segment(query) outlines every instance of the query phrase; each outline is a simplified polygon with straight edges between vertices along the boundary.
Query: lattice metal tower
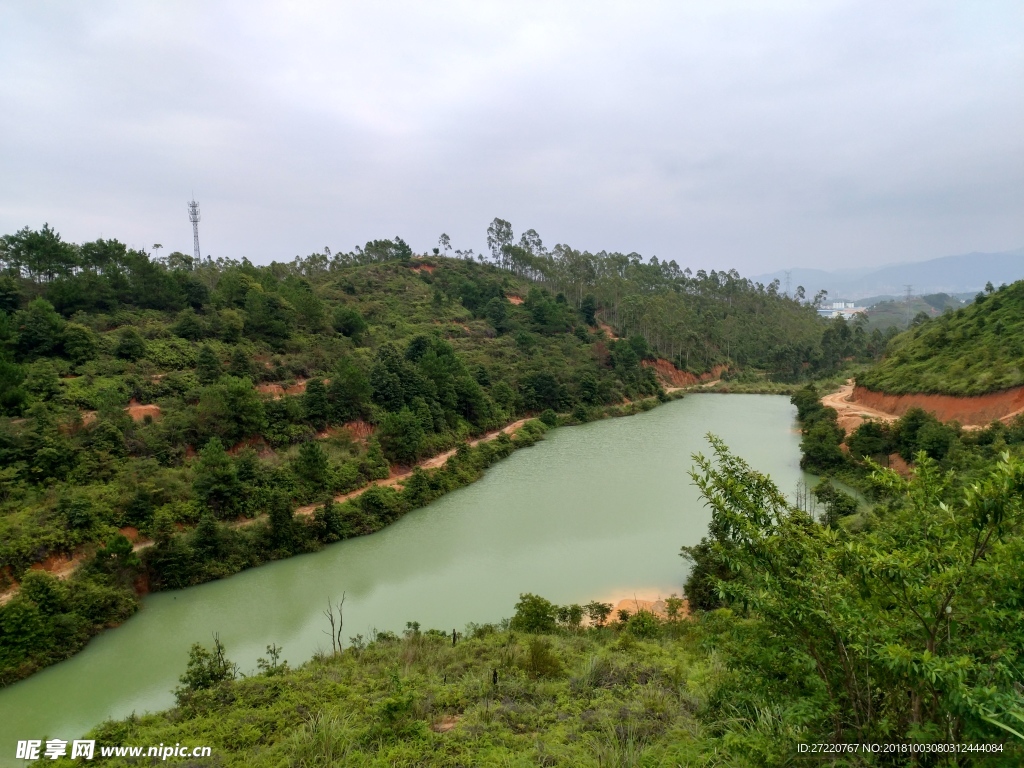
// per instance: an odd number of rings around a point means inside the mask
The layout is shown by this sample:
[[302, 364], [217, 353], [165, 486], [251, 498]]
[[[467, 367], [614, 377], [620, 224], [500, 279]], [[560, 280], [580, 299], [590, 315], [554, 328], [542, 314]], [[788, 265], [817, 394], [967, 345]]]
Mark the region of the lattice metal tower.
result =
[[189, 218], [193, 225], [194, 241], [194, 256], [197, 263], [201, 260], [199, 240], [198, 229], [198, 224], [201, 219], [199, 205], [193, 198], [188, 204]]

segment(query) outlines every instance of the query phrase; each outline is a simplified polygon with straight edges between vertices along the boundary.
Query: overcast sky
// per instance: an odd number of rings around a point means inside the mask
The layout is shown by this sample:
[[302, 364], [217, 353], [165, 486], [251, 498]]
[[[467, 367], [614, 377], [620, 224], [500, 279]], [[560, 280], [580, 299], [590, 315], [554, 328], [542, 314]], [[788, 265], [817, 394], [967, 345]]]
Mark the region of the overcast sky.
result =
[[693, 268], [736, 268], [748, 275], [793, 266], [832, 268], [917, 260], [975, 250], [1006, 250], [1024, 245], [1024, 3], [1018, 2], [684, 2], [302, 2], [58, 2], [6, 0], [0, 8], [0, 233], [49, 222], [70, 241], [114, 237], [136, 246], [192, 251], [186, 204], [193, 191], [202, 208], [202, 254], [268, 261], [400, 234], [419, 252], [432, 248], [443, 231], [457, 248], [485, 249], [485, 227], [496, 215], [540, 233], [546, 243], [656, 255]]

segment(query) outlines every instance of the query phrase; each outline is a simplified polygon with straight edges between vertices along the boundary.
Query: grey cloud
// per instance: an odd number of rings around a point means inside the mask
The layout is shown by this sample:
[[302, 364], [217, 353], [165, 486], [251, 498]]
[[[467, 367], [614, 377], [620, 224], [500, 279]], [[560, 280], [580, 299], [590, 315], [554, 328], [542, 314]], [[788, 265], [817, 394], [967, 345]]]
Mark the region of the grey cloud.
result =
[[193, 188], [203, 207], [203, 251], [263, 261], [400, 234], [423, 251], [445, 230], [459, 247], [483, 248], [486, 224], [496, 215], [538, 230], [547, 242], [655, 254], [697, 267], [736, 268], [753, 273], [797, 264], [830, 268], [854, 260], [864, 266], [973, 250], [1004, 250], [1024, 243], [1024, 88], [1023, 10], [1018, 4], [852, 3], [565, 3], [173, 3], [103, 2], [86, 5], [21, 2], [0, 9], [0, 136], [5, 183], [0, 186], [0, 230], [49, 222], [74, 241], [114, 235], [133, 244], [189, 250], [191, 239], [184, 204]]

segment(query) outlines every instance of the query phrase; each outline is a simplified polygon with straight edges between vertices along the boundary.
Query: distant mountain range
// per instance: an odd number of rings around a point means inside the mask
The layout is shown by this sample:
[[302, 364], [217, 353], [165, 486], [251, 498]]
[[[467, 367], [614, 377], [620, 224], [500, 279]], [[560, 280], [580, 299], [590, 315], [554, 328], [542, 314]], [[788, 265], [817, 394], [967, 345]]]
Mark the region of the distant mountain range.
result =
[[[1015, 250], [995, 253], [973, 253], [937, 258], [920, 262], [897, 264], [874, 268], [828, 271], [815, 269], [797, 268], [790, 270], [790, 291], [795, 291], [798, 286], [803, 286], [809, 299], [820, 289], [827, 290], [830, 299], [856, 300], [871, 297], [878, 298], [904, 295], [907, 284], [912, 286], [913, 295], [941, 293], [956, 294], [977, 292], [989, 281], [995, 286], [1024, 279], [1024, 247]], [[786, 283], [786, 270], [754, 276], [752, 280], [766, 284], [778, 278], [784, 290]]]

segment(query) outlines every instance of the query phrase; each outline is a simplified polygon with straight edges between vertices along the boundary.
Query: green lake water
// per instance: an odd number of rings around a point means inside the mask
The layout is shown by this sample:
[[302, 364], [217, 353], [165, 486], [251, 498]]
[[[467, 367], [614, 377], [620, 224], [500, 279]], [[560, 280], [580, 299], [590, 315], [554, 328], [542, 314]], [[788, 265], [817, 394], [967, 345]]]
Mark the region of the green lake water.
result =
[[794, 408], [780, 396], [696, 394], [637, 416], [554, 430], [544, 441], [493, 466], [481, 480], [410, 514], [383, 531], [187, 590], [149, 595], [141, 611], [119, 628], [104, 632], [75, 657], [0, 691], [0, 765], [13, 764], [17, 739], [75, 738], [102, 720], [167, 708], [193, 642], [209, 644], [215, 631], [243, 671], [251, 671], [269, 643], [277, 643], [293, 665], [330, 646], [323, 609], [345, 591], [344, 636], [369, 635], [374, 628], [401, 631], [407, 621], [419, 621], [423, 628], [461, 629], [469, 622], [495, 621], [510, 615], [520, 592], [536, 592], [559, 604], [637, 595], [648, 598], [680, 593], [687, 567], [678, 554], [681, 545], [699, 542], [710, 517], [688, 476], [693, 452], [708, 452], [704, 434], [713, 432], [790, 496], [806, 475], [800, 471]]

